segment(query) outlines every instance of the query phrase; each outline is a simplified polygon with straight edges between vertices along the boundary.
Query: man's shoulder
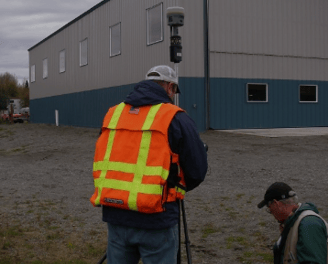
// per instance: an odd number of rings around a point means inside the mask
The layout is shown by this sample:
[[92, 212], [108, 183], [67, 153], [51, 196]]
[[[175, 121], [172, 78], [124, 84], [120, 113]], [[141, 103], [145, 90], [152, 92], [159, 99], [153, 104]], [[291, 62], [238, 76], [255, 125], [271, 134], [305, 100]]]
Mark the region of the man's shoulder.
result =
[[196, 123], [194, 121], [187, 113], [183, 111], [178, 111], [180, 112], [177, 112], [173, 119], [171, 123], [171, 127], [175, 130], [177, 129], [185, 132], [188, 133], [188, 131], [194, 133], [194, 132], [198, 134], [197, 129]]
[[298, 216], [301, 217], [299, 226], [300, 226], [301, 229], [308, 229], [306, 230], [317, 228], [324, 228], [325, 230], [327, 229], [325, 220], [318, 214], [310, 210], [305, 210], [307, 211], [304, 211]]
[[182, 109], [180, 107], [181, 111], [178, 111], [175, 116], [174, 119], [175, 120], [180, 123], [183, 124], [187, 125], [190, 124], [194, 126], [195, 124], [194, 120]]

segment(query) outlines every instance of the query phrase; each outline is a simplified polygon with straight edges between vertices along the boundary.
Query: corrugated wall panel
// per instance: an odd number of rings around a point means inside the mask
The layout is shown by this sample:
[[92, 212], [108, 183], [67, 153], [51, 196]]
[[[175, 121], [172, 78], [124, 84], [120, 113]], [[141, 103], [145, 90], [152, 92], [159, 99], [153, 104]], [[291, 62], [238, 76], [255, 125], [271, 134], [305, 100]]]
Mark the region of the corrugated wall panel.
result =
[[[167, 26], [166, 9], [171, 6], [181, 6], [185, 8], [185, 26], [178, 29], [182, 37], [183, 49], [183, 60], [178, 66], [180, 77], [189, 76], [203, 80], [204, 72], [203, 19], [203, 1], [179, 0], [151, 0], [129, 1], [112, 0], [93, 10], [36, 47], [29, 51], [30, 65], [36, 65], [36, 82], [31, 83], [31, 99], [34, 100], [32, 112], [40, 114], [36, 105], [43, 105], [38, 99], [45, 98], [45, 100], [59, 104], [61, 97], [66, 104], [68, 98], [78, 100], [70, 103], [78, 110], [82, 92], [101, 90], [107, 88], [114, 87], [114, 91], [121, 93], [116, 87], [124, 85], [130, 85], [144, 79], [147, 70], [154, 65], [163, 64], [174, 66], [169, 60], [169, 27]], [[163, 2], [163, 17], [164, 41], [150, 46], [146, 46], [146, 9]], [[204, 103], [204, 88], [203, 81], [197, 81], [197, 87], [188, 84], [184, 89], [184, 82], [180, 83], [181, 89], [185, 91], [181, 98], [181, 104], [187, 103], [188, 98], [198, 106], [189, 110], [190, 114], [194, 119], [199, 117], [203, 125]], [[114, 57], [109, 56], [109, 27], [121, 22], [121, 54]], [[88, 39], [88, 65], [79, 67], [79, 43], [86, 38]], [[66, 49], [66, 69], [65, 73], [59, 73], [59, 51]], [[47, 79], [42, 79], [42, 61], [46, 56], [49, 61], [49, 75]], [[84, 103], [89, 112], [99, 113], [97, 109], [93, 109], [89, 103]], [[61, 112], [66, 116], [70, 109], [65, 106]], [[53, 117], [53, 106], [50, 111], [44, 111]], [[45, 115], [39, 120], [46, 120]]]
[[44, 123], [55, 124], [55, 110], [59, 110], [59, 124], [63, 125], [89, 127], [101, 127], [102, 121], [107, 111], [110, 107], [123, 101], [128, 93], [132, 91], [134, 85], [126, 85], [128, 86], [123, 86], [101, 89], [93, 91], [87, 91], [38, 99], [34, 99], [30, 101], [31, 122], [36, 123]]
[[[55, 124], [55, 110], [59, 110], [59, 125], [67, 125], [91, 127], [100, 127], [103, 118], [109, 107], [110, 107], [123, 101], [129, 93], [133, 90], [134, 84], [121, 86], [81, 92], [31, 100], [30, 102], [31, 114], [31, 122], [38, 123], [46, 123]], [[204, 81], [203, 78], [181, 78], [181, 89], [182, 95], [180, 98], [180, 106], [194, 119], [199, 131], [203, 131], [205, 127], [204, 110], [204, 95], [202, 91]]]
[[[328, 1], [324, 0], [311, 1], [301, 0], [292, 0], [288, 1], [280, 0], [273, 1], [269, 0], [209, 0], [210, 9], [210, 29], [211, 77], [228, 77], [245, 78], [245, 64], [241, 69], [240, 64], [245, 61], [245, 56], [249, 56], [248, 60], [258, 64], [248, 64], [259, 68], [259, 71], [248, 71], [248, 78], [256, 78], [260, 75], [265, 78], [292, 79], [297, 75], [297, 79], [305, 75], [302, 79], [328, 80], [328, 75], [320, 68], [324, 62], [327, 70], [328, 52], [328, 39], [326, 34], [328, 27], [328, 17], [325, 13], [328, 9]], [[270, 57], [280, 60], [286, 65], [284, 71], [273, 69], [272, 65], [267, 64]], [[231, 54], [234, 61], [224, 64], [220, 61], [225, 54]], [[255, 56], [262, 57], [254, 59]], [[297, 74], [294, 73], [297, 67]]]
[[179, 83], [181, 91], [180, 100], [180, 105], [192, 118], [195, 122], [200, 132], [206, 130], [205, 107], [204, 81], [204, 78], [188, 77], [183, 77], [179, 79]]
[[[328, 120], [327, 116], [328, 108], [328, 82], [319, 81], [293, 80], [252, 79], [220, 78], [211, 78], [211, 93], [210, 102], [211, 106], [210, 119], [211, 128], [216, 129], [264, 128], [293, 127], [303, 127], [328, 126]], [[268, 84], [268, 103], [247, 103], [246, 96], [246, 83], [264, 83]], [[299, 103], [299, 86], [305, 84], [318, 85], [318, 103]]]
[[211, 54], [210, 65], [211, 73], [211, 77], [244, 78], [254, 78], [277, 79], [312, 80], [319, 80], [324, 81], [328, 80], [327, 72], [328, 66], [328, 60], [311, 58], [289, 57], [264, 56], [253, 54], [233, 54], [222, 53], [218, 54]]
[[[153, 0], [127, 1], [111, 0], [80, 19], [30, 51], [30, 66], [36, 64], [36, 82], [31, 83], [31, 99], [69, 93], [135, 83], [143, 79], [147, 70], [154, 65], [163, 64], [168, 64], [173, 67], [173, 63], [169, 62], [169, 29], [167, 25], [166, 12], [167, 7], [179, 5], [185, 7], [186, 18], [185, 23], [190, 30], [180, 28], [183, 44], [183, 60], [179, 65], [179, 73], [183, 76], [203, 77], [203, 13], [198, 10], [202, 10], [202, 1], [170, 0], [171, 1]], [[154, 6], [163, 2], [164, 41], [150, 46], [146, 46], [146, 9]], [[121, 22], [121, 55], [109, 57], [109, 27]], [[79, 67], [79, 42], [88, 37], [88, 66]], [[65, 73], [59, 73], [59, 52], [62, 48], [66, 50], [66, 69]], [[49, 75], [48, 79], [42, 79], [42, 61], [44, 57], [49, 57]]]

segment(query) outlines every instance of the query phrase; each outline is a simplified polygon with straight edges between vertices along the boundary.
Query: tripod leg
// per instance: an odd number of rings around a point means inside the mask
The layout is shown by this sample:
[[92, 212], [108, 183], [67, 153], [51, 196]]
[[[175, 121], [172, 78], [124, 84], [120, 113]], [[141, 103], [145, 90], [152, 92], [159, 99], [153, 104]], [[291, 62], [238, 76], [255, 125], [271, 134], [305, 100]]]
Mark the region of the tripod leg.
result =
[[188, 264], [192, 264], [191, 252], [190, 247], [190, 242], [188, 232], [186, 217], [184, 204], [184, 200], [181, 200], [181, 205], [183, 220], [184, 227], [185, 239], [186, 249]]
[[177, 264], [181, 264], [181, 222], [180, 224], [181, 220], [181, 216], [180, 201], [178, 201], [179, 205], [179, 216], [178, 225], [179, 241], [179, 245], [177, 259]]
[[107, 252], [106, 252], [99, 262], [96, 264], [102, 264], [105, 260], [107, 257]]

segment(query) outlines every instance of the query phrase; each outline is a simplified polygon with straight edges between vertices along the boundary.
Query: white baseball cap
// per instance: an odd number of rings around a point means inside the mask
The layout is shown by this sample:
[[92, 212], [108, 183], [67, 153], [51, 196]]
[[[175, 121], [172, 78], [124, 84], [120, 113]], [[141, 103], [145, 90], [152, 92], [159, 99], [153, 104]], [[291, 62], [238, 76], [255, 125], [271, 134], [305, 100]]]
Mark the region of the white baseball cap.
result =
[[[146, 76], [146, 80], [159, 80], [167, 82], [174, 83], [177, 85], [178, 85], [178, 78], [175, 71], [170, 67], [166, 65], [159, 65], [153, 67], [147, 72]], [[177, 93], [180, 93], [179, 86], [177, 89]]]

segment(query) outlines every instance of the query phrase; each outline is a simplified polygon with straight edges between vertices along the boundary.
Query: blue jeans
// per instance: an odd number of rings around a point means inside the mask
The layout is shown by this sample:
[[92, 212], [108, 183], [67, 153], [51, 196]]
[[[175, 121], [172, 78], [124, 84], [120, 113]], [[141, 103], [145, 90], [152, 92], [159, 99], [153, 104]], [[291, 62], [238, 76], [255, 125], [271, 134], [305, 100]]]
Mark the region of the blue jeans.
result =
[[167, 229], [151, 230], [128, 227], [108, 223], [108, 235], [107, 258], [107, 264], [138, 264], [141, 257], [143, 264], [177, 264], [177, 257], [179, 242], [178, 225]]

